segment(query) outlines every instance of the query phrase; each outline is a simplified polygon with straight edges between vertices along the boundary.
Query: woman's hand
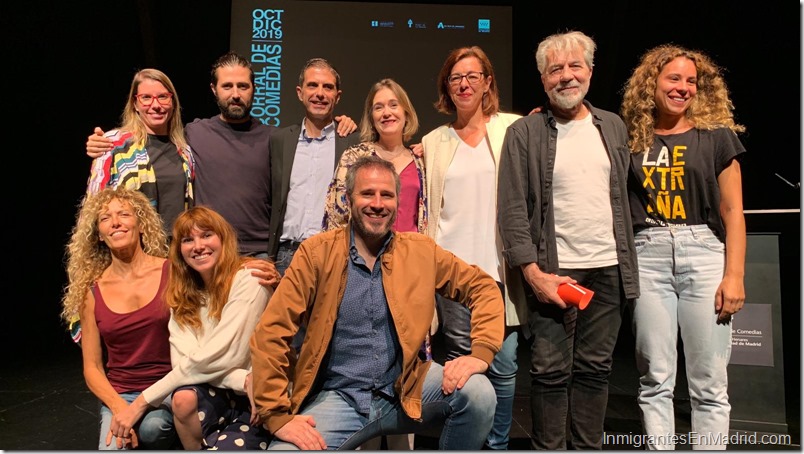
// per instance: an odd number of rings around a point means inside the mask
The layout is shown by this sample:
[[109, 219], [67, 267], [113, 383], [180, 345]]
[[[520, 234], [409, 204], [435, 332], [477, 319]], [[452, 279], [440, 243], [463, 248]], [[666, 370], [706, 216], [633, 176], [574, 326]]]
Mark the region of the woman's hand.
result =
[[744, 282], [742, 278], [737, 278], [726, 275], [720, 284], [716, 292], [715, 299], [715, 311], [718, 315], [718, 323], [728, 323], [731, 319], [732, 315], [741, 310], [744, 304], [745, 298]]
[[[114, 413], [111, 422], [110, 434], [118, 438], [126, 441], [127, 444], [134, 434], [133, 426], [141, 419], [148, 407], [147, 403], [140, 394], [133, 402], [123, 409]], [[107, 435], [107, 444], [111, 437]]]
[[93, 133], [88, 137], [86, 145], [86, 155], [94, 159], [99, 157], [113, 148], [111, 139], [104, 137], [104, 132], [100, 127], [96, 127]]
[[245, 263], [246, 269], [252, 270], [251, 275], [258, 278], [260, 285], [270, 290], [275, 289], [278, 285], [280, 280], [280, 276], [273, 262], [267, 260], [255, 258], [252, 258]]
[[[130, 438], [115, 438], [117, 447], [118, 450], [127, 449], [136, 449], [138, 446], [138, 439], [136, 433], [133, 429], [130, 432]], [[109, 446], [111, 444], [113, 437], [111, 430], [107, 433], [106, 442], [106, 446]]]
[[258, 416], [254, 398], [252, 382], [252, 374], [250, 373], [245, 377], [244, 388], [246, 390], [249, 401], [251, 412], [250, 419], [250, 423], [253, 427], [259, 425], [259, 418]]

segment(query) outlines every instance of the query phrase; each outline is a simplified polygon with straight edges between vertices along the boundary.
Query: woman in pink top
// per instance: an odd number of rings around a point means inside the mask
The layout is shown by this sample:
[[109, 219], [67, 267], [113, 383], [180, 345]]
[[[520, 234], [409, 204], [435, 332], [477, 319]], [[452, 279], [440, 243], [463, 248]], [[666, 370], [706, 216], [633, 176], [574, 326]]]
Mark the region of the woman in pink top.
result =
[[[62, 317], [69, 323], [74, 323], [80, 317], [83, 330], [81, 342], [84, 376], [89, 389], [102, 401], [99, 450], [140, 447], [150, 449], [172, 449], [176, 441], [169, 398], [154, 402], [119, 439], [113, 436], [110, 427], [113, 417], [124, 411], [137, 396], [171, 370], [168, 336], [169, 309], [162, 298], [167, 281], [167, 243], [161, 218], [142, 192], [119, 187], [118, 189], [107, 188], [87, 197], [81, 206], [68, 248], [67, 259], [68, 286], [62, 301], [63, 305]], [[108, 361], [103, 363], [103, 348], [108, 352]]]
[[345, 150], [335, 171], [333, 179], [329, 186], [322, 229], [326, 231], [347, 225], [349, 220], [349, 210], [346, 199], [345, 178], [348, 169], [360, 156], [375, 155], [394, 164], [395, 169], [400, 176], [401, 186], [398, 214], [394, 227], [394, 231], [426, 233], [427, 224], [427, 211], [424, 160], [416, 155], [404, 144], [418, 131], [418, 121], [416, 113], [405, 90], [397, 83], [391, 79], [382, 79], [371, 87], [366, 100], [360, 125], [361, 143]]

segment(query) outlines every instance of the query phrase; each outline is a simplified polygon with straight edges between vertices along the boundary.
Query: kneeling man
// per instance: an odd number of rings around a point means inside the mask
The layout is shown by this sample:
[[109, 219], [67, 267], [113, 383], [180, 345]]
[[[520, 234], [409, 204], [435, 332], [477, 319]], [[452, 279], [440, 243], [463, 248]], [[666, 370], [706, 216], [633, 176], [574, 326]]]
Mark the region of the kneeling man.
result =
[[[440, 434], [439, 449], [480, 450], [491, 427], [496, 403], [495, 392], [484, 373], [502, 344], [504, 328], [503, 299], [496, 282], [476, 266], [467, 264], [422, 234], [391, 232], [397, 212], [400, 181], [391, 163], [374, 156], [359, 159], [347, 172], [346, 187], [351, 213], [349, 226], [310, 237], [300, 246], [261, 319], [251, 340], [254, 398], [259, 419], [275, 437], [269, 449], [353, 449], [379, 435], [414, 433], [429, 435]], [[471, 310], [471, 354], [446, 362], [444, 366], [428, 360], [420, 350], [433, 317], [435, 293], [464, 304]], [[291, 341], [303, 321], [309, 326], [297, 361], [293, 359]]]

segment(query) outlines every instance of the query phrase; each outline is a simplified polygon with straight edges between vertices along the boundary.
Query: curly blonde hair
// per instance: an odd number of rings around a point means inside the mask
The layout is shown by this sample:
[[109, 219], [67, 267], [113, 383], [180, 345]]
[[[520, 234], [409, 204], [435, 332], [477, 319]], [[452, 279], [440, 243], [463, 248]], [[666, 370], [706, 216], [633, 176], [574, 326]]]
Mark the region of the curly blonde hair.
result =
[[705, 53], [670, 44], [664, 44], [649, 50], [643, 55], [640, 62], [625, 85], [621, 113], [629, 132], [629, 147], [633, 153], [641, 153], [650, 149], [653, 143], [656, 114], [655, 94], [658, 77], [664, 66], [676, 58], [681, 57], [694, 61], [697, 71], [697, 92], [685, 114], [695, 128], [709, 130], [725, 127], [735, 132], [745, 132], [745, 127], [735, 123], [733, 113], [734, 107], [720, 69]]
[[167, 256], [167, 239], [161, 218], [146, 196], [139, 191], [120, 187], [116, 188], [105, 188], [96, 194], [87, 196], [81, 201], [69, 243], [66, 247], [66, 255], [68, 282], [64, 290], [61, 317], [68, 325], [78, 321], [87, 295], [91, 287], [112, 261], [111, 251], [103, 241], [99, 241], [100, 235], [98, 228], [99, 215], [112, 200], [116, 199], [131, 206], [134, 212], [141, 235], [140, 245], [146, 254], [163, 258]]
[[[182, 327], [188, 327], [196, 331], [201, 330], [200, 308], [205, 304], [209, 304], [209, 317], [219, 320], [226, 303], [235, 274], [247, 259], [241, 258], [238, 252], [237, 235], [232, 226], [217, 212], [207, 207], [197, 206], [184, 212], [175, 220], [173, 228], [173, 239], [170, 246], [169, 256], [170, 264], [170, 275], [165, 294], [166, 303], [171, 310], [173, 319]], [[182, 238], [189, 236], [194, 227], [203, 230], [211, 230], [220, 238], [221, 244], [220, 254], [214, 268], [210, 285], [206, 286], [200, 274], [185, 262], [181, 249]]]

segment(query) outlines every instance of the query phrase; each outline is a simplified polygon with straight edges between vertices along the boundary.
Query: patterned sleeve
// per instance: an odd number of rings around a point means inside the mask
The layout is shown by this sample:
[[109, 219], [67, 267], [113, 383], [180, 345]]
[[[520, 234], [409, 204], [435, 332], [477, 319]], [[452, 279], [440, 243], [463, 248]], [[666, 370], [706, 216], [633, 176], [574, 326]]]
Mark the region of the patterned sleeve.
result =
[[113, 148], [92, 161], [90, 173], [87, 184], [87, 195], [95, 194], [108, 187], [117, 187], [118, 175], [114, 166], [114, 156], [117, 151], [125, 148], [127, 140], [132, 136], [130, 133], [123, 133], [118, 130], [111, 130], [103, 135], [113, 140]]
[[327, 231], [339, 228], [345, 226], [349, 221], [349, 209], [346, 197], [345, 179], [347, 171], [355, 161], [361, 157], [374, 154], [370, 144], [365, 142], [353, 146], [345, 150], [339, 162], [332, 180], [329, 185], [325, 201], [325, 211], [322, 223], [322, 230]]
[[87, 195], [91, 195], [96, 194], [107, 187], [113, 185], [111, 176], [112, 152], [108, 151], [102, 155], [92, 160], [90, 175], [87, 184]]

